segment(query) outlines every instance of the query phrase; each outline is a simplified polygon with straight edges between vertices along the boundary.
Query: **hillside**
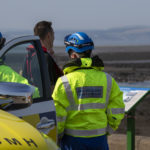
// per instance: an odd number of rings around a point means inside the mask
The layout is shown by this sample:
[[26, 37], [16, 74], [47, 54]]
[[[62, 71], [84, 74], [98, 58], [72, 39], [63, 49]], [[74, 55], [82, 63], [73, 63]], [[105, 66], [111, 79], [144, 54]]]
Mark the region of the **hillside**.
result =
[[[115, 28], [104, 30], [85, 30], [87, 31], [81, 30], [82, 31], [83, 31], [87, 33], [93, 40], [96, 46], [104, 46], [125, 45], [150, 45], [150, 27], [138, 26], [132, 26], [134, 27], [129, 27]], [[71, 33], [78, 31], [80, 30], [55, 30], [55, 45], [58, 46], [62, 46], [63, 44], [64, 36]], [[8, 40], [14, 37], [25, 35], [33, 34], [32, 29], [30, 30], [19, 31], [9, 30], [6, 31], [0, 30], [3, 31], [4, 36], [6, 36], [7, 40]]]

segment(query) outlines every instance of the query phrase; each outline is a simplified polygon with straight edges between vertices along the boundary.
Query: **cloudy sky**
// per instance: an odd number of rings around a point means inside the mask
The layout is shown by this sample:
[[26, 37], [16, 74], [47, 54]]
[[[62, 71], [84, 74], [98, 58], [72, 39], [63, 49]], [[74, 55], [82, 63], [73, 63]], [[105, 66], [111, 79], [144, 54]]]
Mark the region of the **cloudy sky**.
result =
[[35, 23], [41, 20], [48, 20], [53, 22], [53, 26], [55, 30], [72, 29], [105, 29], [118, 27], [131, 26], [139, 25], [146, 26], [150, 26], [150, 0], [0, 0], [0, 30], [11, 30], [15, 29], [22, 30], [32, 30]]

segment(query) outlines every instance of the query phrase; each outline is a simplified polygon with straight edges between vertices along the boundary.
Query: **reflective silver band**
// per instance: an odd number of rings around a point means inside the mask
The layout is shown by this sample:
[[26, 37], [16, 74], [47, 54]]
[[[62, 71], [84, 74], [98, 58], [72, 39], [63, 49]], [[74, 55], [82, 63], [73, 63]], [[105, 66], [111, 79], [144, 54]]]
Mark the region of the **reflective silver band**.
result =
[[69, 129], [65, 129], [64, 133], [74, 136], [89, 136], [102, 135], [106, 133], [106, 129], [108, 128], [101, 128], [101, 129], [87, 130], [81, 130]]
[[65, 75], [61, 77], [62, 82], [64, 86], [68, 100], [69, 100], [70, 104], [69, 108], [67, 108], [67, 110], [71, 110], [75, 108], [73, 107], [77, 104], [75, 104], [75, 99], [74, 101], [73, 95], [70, 84], [69, 83], [67, 76], [66, 77]]
[[64, 133], [67, 134], [74, 136], [89, 136], [102, 135], [106, 134], [108, 132], [110, 134], [112, 134], [114, 131], [110, 126], [109, 124], [106, 128], [97, 129], [91, 130], [83, 130], [69, 129], [65, 129]]
[[109, 108], [111, 109], [107, 109], [107, 114], [123, 114], [125, 112], [124, 108]]
[[65, 122], [66, 118], [67, 117], [57, 117], [57, 122]]
[[104, 109], [105, 108], [105, 104], [103, 103], [88, 103], [86, 104], [81, 104], [78, 106], [78, 110], [92, 109]]
[[72, 105], [72, 109], [68, 108], [67, 107], [67, 111], [70, 110], [74, 110], [72, 111], [79, 110], [77, 111], [81, 110], [94, 109], [105, 109], [106, 107], [107, 106], [103, 103], [88, 103], [86, 104], [81, 104], [73, 106]]
[[124, 108], [111, 108], [112, 115], [113, 114], [123, 114], [125, 112]]
[[106, 73], [104, 74], [106, 74], [107, 82], [107, 89], [106, 93], [107, 91], [106, 98], [106, 107], [107, 107], [109, 100], [110, 93], [111, 91], [112, 83], [112, 79], [110, 75]]

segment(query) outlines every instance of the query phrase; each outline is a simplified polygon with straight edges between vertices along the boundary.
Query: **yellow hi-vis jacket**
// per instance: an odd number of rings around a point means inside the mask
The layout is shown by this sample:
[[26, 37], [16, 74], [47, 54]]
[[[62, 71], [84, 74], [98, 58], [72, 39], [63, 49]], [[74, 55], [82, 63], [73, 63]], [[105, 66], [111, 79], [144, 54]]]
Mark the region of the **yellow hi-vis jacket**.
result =
[[[27, 79], [23, 77], [12, 69], [12, 68], [6, 65], [2, 64], [0, 64], [0, 82], [13, 82], [25, 84], [29, 85], [28, 81]], [[33, 94], [32, 98], [36, 98], [39, 97], [39, 91], [37, 87], [35, 87], [35, 92]]]
[[110, 134], [117, 129], [120, 123], [124, 116], [124, 108], [125, 106], [123, 100], [123, 92], [121, 92], [117, 84], [113, 78], [108, 74], [102, 71], [103, 67], [92, 66], [92, 58], [80, 58], [81, 64], [75, 65], [73, 63], [68, 67], [63, 70], [65, 75], [58, 79], [52, 96], [54, 100], [56, 108], [57, 119], [58, 123], [58, 133], [60, 137], [64, 134], [70, 135], [76, 137], [93, 137], [100, 136], [106, 134]]

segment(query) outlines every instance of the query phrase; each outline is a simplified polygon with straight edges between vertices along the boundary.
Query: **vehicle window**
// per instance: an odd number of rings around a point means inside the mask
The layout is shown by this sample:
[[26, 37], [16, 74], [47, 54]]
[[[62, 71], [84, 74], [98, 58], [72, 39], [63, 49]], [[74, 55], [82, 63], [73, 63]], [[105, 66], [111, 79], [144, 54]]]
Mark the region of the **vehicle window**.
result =
[[[25, 79], [28, 83], [28, 84], [32, 85], [37, 88], [38, 88], [40, 98], [41, 97], [43, 96], [42, 87], [42, 83], [40, 69], [39, 63], [36, 51], [34, 47], [31, 43], [24, 43], [26, 44], [21, 44], [16, 46], [12, 48], [8, 51], [5, 54], [2, 59], [3, 59], [3, 63], [7, 66], [8, 66], [16, 72], [22, 77], [16, 82], [21, 82], [22, 79]], [[11, 81], [8, 82], [11, 82], [17, 81], [12, 77]]]

